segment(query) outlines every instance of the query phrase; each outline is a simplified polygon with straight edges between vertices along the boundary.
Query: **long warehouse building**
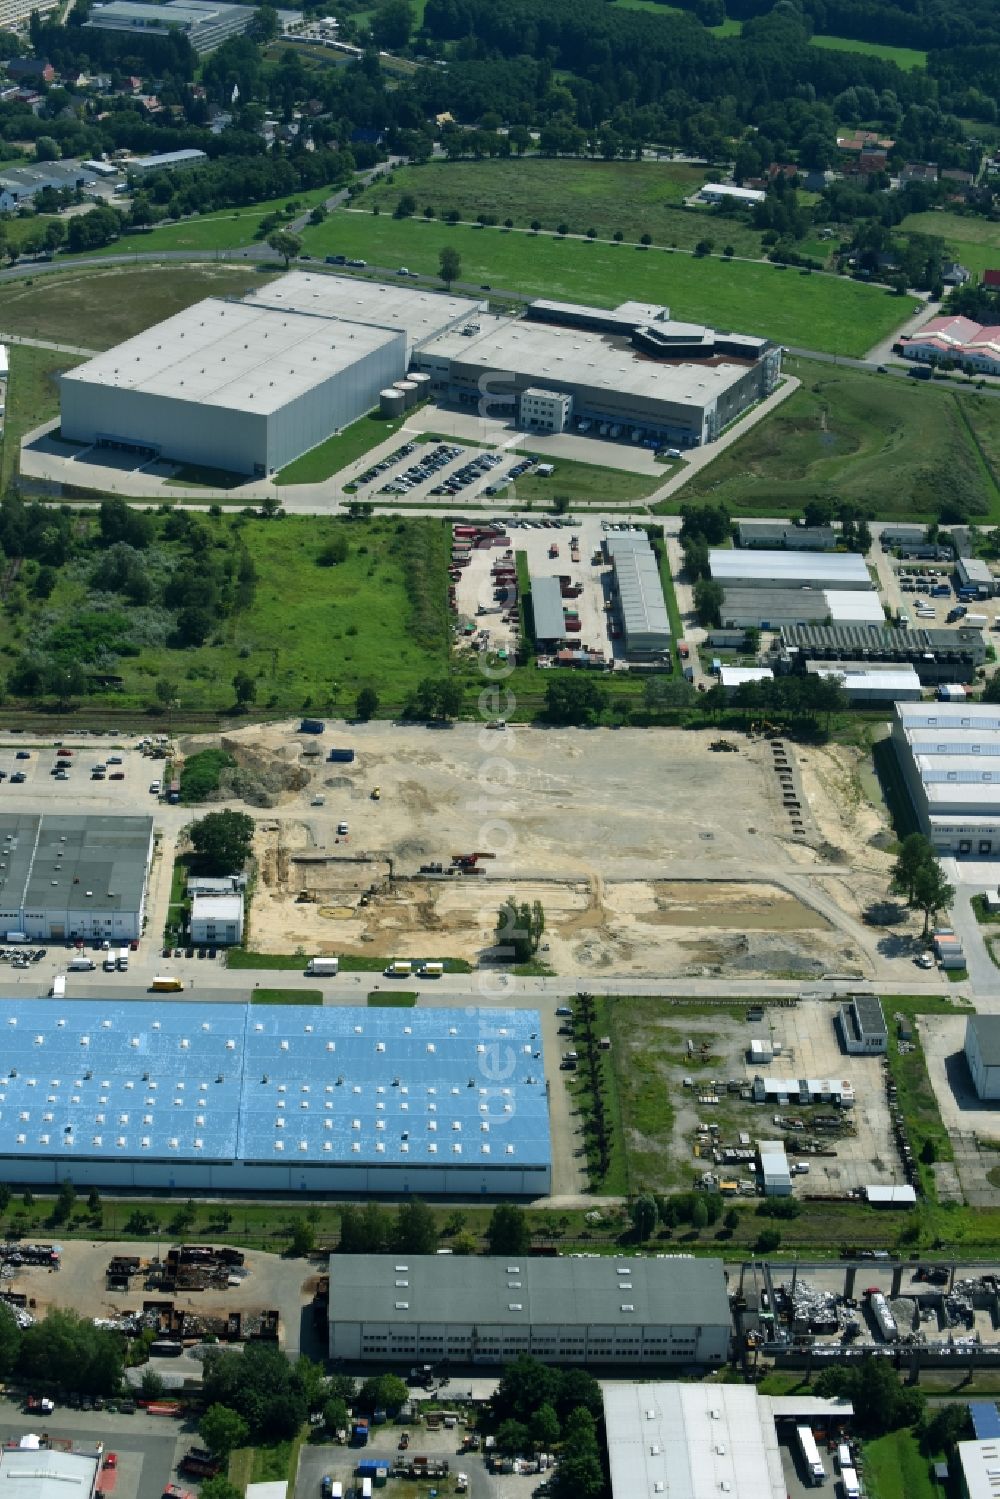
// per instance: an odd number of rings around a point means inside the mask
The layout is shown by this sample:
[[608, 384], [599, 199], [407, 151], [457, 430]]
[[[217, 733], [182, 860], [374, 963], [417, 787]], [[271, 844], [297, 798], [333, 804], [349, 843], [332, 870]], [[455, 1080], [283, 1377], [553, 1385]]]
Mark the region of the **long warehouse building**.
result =
[[968, 702], [895, 705], [892, 735], [897, 759], [923, 832], [939, 855], [970, 856], [981, 859], [1000, 856], [1000, 710], [994, 705]]
[[854, 553], [827, 553], [786, 549], [710, 549], [709, 562], [712, 579], [725, 587], [777, 589], [872, 590], [872, 581], [863, 557]]
[[603, 547], [612, 564], [614, 593], [620, 613], [625, 655], [629, 661], [654, 661], [669, 657], [671, 645], [671, 629], [657, 559], [644, 530], [608, 534], [604, 539]]
[[64, 439], [261, 477], [271, 474], [375, 407], [380, 391], [405, 375], [412, 350], [424, 340], [476, 314], [479, 303], [399, 286], [384, 287], [347, 278], [294, 272], [240, 300], [206, 299], [61, 375], [61, 431]]
[[429, 375], [433, 395], [444, 402], [511, 417], [518, 425], [548, 434], [569, 429], [655, 446], [667, 443], [684, 449], [711, 442], [738, 416], [776, 389], [780, 377], [781, 347], [764, 338], [721, 332], [671, 319], [667, 307], [627, 302], [613, 310], [544, 301], [531, 302], [521, 320], [482, 314], [428, 342], [413, 355], [413, 369]]
[[977, 668], [984, 663], [986, 650], [983, 631], [970, 627], [944, 630], [900, 629], [846, 624], [828, 626], [788, 625], [781, 628], [780, 660], [784, 669], [801, 670], [808, 661], [832, 663], [843, 662], [904, 664], [911, 665], [924, 685], [973, 682]]
[[238, 1003], [0, 1000], [5, 1075], [0, 1082], [0, 1180], [50, 1187], [67, 1179], [86, 1187], [271, 1192], [419, 1193], [473, 1198], [545, 1196], [551, 1185], [549, 1121], [539, 1013], [528, 1010], [441, 1008], [426, 1011], [294, 1006], [273, 1009]]
[[719, 1259], [579, 1257], [457, 1257], [433, 1255], [337, 1255], [330, 1259], [329, 1355], [332, 1360], [387, 1362], [418, 1359], [465, 1364], [502, 1364], [525, 1354], [543, 1361], [578, 1364], [628, 1364], [719, 1365], [729, 1356], [731, 1316], [722, 1263]]

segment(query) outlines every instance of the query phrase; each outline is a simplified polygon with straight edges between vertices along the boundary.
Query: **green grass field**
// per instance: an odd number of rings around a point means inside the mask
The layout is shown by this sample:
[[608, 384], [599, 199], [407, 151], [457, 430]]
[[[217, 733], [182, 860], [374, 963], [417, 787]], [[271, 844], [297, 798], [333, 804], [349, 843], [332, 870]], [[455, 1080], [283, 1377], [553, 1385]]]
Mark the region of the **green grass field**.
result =
[[[982, 422], [994, 441], [1000, 437], [997, 414], [988, 409], [986, 399], [948, 388], [800, 360], [788, 360], [785, 365], [803, 384], [782, 406], [705, 468], [682, 490], [676, 500], [721, 499], [742, 513], [787, 514], [800, 509], [816, 493], [855, 501], [877, 518], [931, 519], [942, 501], [950, 496], [963, 499], [977, 515], [1000, 519], [1000, 497], [973, 443], [965, 418]], [[663, 508], [676, 509], [673, 499]]]
[[[779, 270], [766, 263], [727, 262], [716, 256], [703, 259], [625, 244], [619, 246], [575, 240], [558, 241], [554, 237], [413, 220], [398, 221], [385, 214], [335, 210], [323, 225], [305, 230], [305, 249], [318, 256], [339, 252], [390, 269], [403, 265], [430, 276], [437, 273], [440, 249], [450, 245], [460, 252], [464, 282], [522, 295], [546, 296], [610, 307], [627, 298], [668, 303], [676, 316], [736, 330], [765, 334], [783, 343], [858, 356], [900, 324], [911, 304], [880, 289], [846, 279]], [[710, 221], [717, 250], [725, 244], [724, 221]]]
[[665, 466], [663, 474], [645, 475], [556, 458], [554, 475], [540, 478], [534, 471], [524, 475], [498, 497], [497, 503], [512, 504], [548, 509], [557, 495], [565, 495], [574, 503], [607, 503], [617, 507], [643, 499], [669, 477], [669, 466]]
[[[154, 685], [160, 677], [176, 682], [180, 717], [187, 711], [226, 712], [233, 702], [232, 679], [238, 669], [253, 675], [257, 685], [255, 712], [265, 717], [307, 711], [351, 713], [358, 688], [369, 683], [377, 687], [384, 715], [398, 710], [423, 676], [445, 674], [450, 658], [445, 608], [448, 541], [446, 526], [436, 520], [383, 518], [357, 524], [302, 517], [245, 523], [241, 515], [203, 519], [219, 535], [238, 527], [258, 573], [253, 607], [222, 620], [204, 645], [179, 649], [137, 637], [137, 653], [116, 657], [122, 688], [80, 700], [143, 711], [155, 700]], [[27, 612], [16, 618], [0, 614], [0, 654], [24, 647], [42, 618], [56, 625], [72, 619], [88, 605], [90, 565], [60, 568], [54, 592], [45, 602], [29, 601]], [[347, 534], [350, 555], [337, 566], [320, 566], [317, 558], [334, 534]], [[424, 622], [424, 643], [416, 637], [415, 606]], [[419, 548], [420, 566], [413, 567], [413, 548]], [[411, 573], [419, 582], [406, 584]]]
[[[615, 0], [618, 8], [640, 10], [669, 15], [694, 14], [679, 7], [658, 3], [658, 0]], [[742, 22], [728, 17], [721, 24], [705, 28], [714, 34], [719, 36], [742, 35]]]
[[242, 293], [249, 284], [261, 285], [266, 281], [256, 269], [209, 265], [189, 266], [145, 265], [71, 269], [71, 260], [66, 270], [33, 279], [14, 280], [0, 286], [0, 329], [22, 336], [74, 344], [84, 348], [105, 349], [205, 297]]
[[374, 412], [365, 416], [286, 466], [278, 475], [278, 485], [300, 485], [320, 482], [343, 469], [398, 430], [404, 423], [405, 417], [387, 420]]
[[82, 362], [72, 356], [21, 345], [11, 345], [9, 352], [10, 360], [0, 473], [0, 487], [5, 492], [17, 470], [20, 444], [25, 434], [57, 413], [59, 403], [58, 372]]
[[921, 1453], [918, 1438], [907, 1428], [865, 1443], [864, 1452], [866, 1488], [872, 1499], [940, 1499], [944, 1491], [933, 1481], [929, 1459]]
[[435, 162], [395, 171], [391, 185], [377, 184], [360, 199], [361, 206], [379, 204], [383, 213], [392, 212], [403, 193], [413, 193], [420, 213], [430, 204], [440, 219], [453, 210], [464, 220], [474, 223], [481, 213], [494, 215], [500, 224], [509, 218], [522, 230], [536, 220], [549, 232], [566, 222], [571, 233], [584, 234], [596, 228], [598, 238], [611, 240], [616, 230], [635, 243], [647, 231], [658, 245], [692, 249], [703, 238], [714, 239], [718, 251], [730, 244], [737, 255], [761, 258], [761, 235], [741, 218], [723, 218], [713, 210], [683, 209], [683, 199], [700, 188], [710, 174], [704, 169], [678, 163], [588, 161], [529, 157], [522, 160]]
[[118, 240], [100, 249], [83, 252], [87, 257], [183, 250], [198, 251], [236, 249], [256, 243], [258, 226], [266, 215], [283, 210], [289, 202], [294, 202], [303, 210], [309, 209], [330, 195], [331, 189], [326, 187], [296, 193], [258, 204], [195, 216], [176, 223], [124, 235]]
[[986, 268], [1000, 268], [1000, 224], [989, 222], [982, 218], [935, 210], [907, 215], [901, 223], [899, 230], [937, 236], [944, 239], [950, 253], [971, 272], [979, 277]]
[[925, 51], [877, 43], [824, 35], [811, 37], [811, 45], [829, 50], [861, 53], [894, 63], [904, 70], [922, 69], [926, 67], [927, 55]]

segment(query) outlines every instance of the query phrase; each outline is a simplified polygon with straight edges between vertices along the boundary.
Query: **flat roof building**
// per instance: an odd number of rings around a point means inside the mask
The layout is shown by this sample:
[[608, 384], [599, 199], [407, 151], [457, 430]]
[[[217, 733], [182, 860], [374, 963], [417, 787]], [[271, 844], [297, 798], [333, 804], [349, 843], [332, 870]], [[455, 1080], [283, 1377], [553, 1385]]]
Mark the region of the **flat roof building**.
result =
[[967, 1017], [964, 1051], [977, 1096], [984, 1101], [1000, 1101], [1000, 1015], [971, 1015]]
[[724, 598], [719, 612], [723, 629], [756, 628], [773, 630], [782, 629], [787, 625], [829, 621], [830, 611], [825, 591], [798, 587], [758, 587], [724, 586]]
[[183, 33], [199, 55], [208, 54], [228, 38], [246, 31], [253, 17], [253, 10], [241, 5], [218, 3], [214, 0], [163, 0], [162, 4], [150, 0], [108, 0], [108, 3], [94, 5], [84, 25], [95, 29], [158, 35], [167, 35], [173, 32]]
[[202, 464], [237, 473], [269, 474], [357, 418], [377, 402], [379, 391], [406, 368], [403, 334], [283, 312], [257, 304], [206, 299], [61, 375], [61, 428], [64, 438], [109, 447], [145, 450], [168, 459]]
[[191, 905], [189, 930], [191, 943], [201, 946], [209, 945], [236, 946], [242, 942], [244, 925], [244, 902], [242, 893], [226, 894], [208, 892], [194, 894]]
[[765, 1196], [790, 1196], [792, 1192], [792, 1180], [784, 1143], [780, 1140], [763, 1140], [758, 1142], [761, 1180]]
[[792, 1424], [841, 1425], [853, 1417], [851, 1402], [800, 1395], [770, 1397], [759, 1395], [751, 1385], [692, 1383], [602, 1383], [602, 1389], [613, 1499], [717, 1499], [721, 1492], [733, 1499], [787, 1499], [788, 1487], [783, 1471], [778, 1431], [779, 1421], [793, 1441]]
[[0, 1491], [6, 1499], [93, 1499], [101, 1469], [100, 1451], [64, 1451], [54, 1447], [41, 1448], [37, 1438], [23, 1438], [19, 1446], [0, 1446]]
[[980, 597], [993, 597], [997, 590], [997, 579], [986, 561], [980, 558], [958, 556], [955, 565], [955, 572], [960, 588], [976, 588]]
[[887, 1052], [888, 1039], [887, 1028], [881, 1002], [877, 996], [864, 994], [853, 995], [845, 1004], [840, 1006], [837, 1019], [843, 1046], [847, 1054], [883, 1054]]
[[764, 190], [745, 188], [735, 184], [705, 183], [696, 196], [704, 202], [713, 203], [729, 201], [748, 206], [759, 204], [765, 202], [766, 194]]
[[985, 1440], [963, 1441], [956, 1444], [962, 1471], [962, 1492], [966, 1499], [997, 1499], [1000, 1494], [1000, 1440], [993, 1438]]
[[0, 1179], [48, 1186], [70, 1177], [78, 1186], [263, 1191], [342, 1191], [487, 1196], [546, 1196], [551, 1186], [549, 1123], [538, 1011], [441, 1008], [426, 1011], [177, 1002], [157, 998], [157, 1003], [92, 1000], [0, 1000], [6, 1076], [0, 1082]]
[[547, 1361], [589, 1365], [606, 1363], [716, 1365], [728, 1357], [731, 1318], [722, 1263], [719, 1259], [578, 1257], [392, 1255], [337, 1255], [330, 1259], [329, 1358], [389, 1362], [423, 1357], [460, 1363], [500, 1364], [523, 1354]]
[[568, 398], [576, 429], [658, 446], [665, 443], [686, 448], [708, 442], [752, 404], [775, 389], [780, 375], [780, 347], [765, 339], [671, 321], [668, 309], [625, 303], [612, 311], [540, 300], [529, 305], [522, 319], [481, 314], [428, 342], [414, 355], [413, 368], [429, 375], [433, 395], [450, 403], [480, 409], [485, 387], [495, 407], [513, 417], [525, 390], [550, 390]]
[[192, 148], [132, 158], [125, 164], [127, 173], [131, 175], [145, 176], [158, 171], [190, 168], [204, 164], [209, 159], [206, 152]]
[[925, 704], [895, 703], [892, 737], [898, 763], [923, 831], [939, 854], [991, 858], [1000, 855], [1000, 710], [994, 705], [966, 701]]
[[604, 549], [612, 564], [614, 593], [620, 610], [626, 658], [632, 660], [650, 660], [670, 655], [671, 629], [657, 560], [645, 531], [608, 534], [604, 539]]
[[921, 681], [912, 666], [891, 666], [884, 664], [866, 665], [850, 662], [826, 663], [809, 661], [806, 665], [806, 673], [828, 679], [837, 678], [851, 705], [904, 701], [920, 701], [922, 693]]
[[334, 318], [344, 323], [365, 325], [404, 335], [407, 357], [426, 342], [476, 318], [487, 306], [485, 300], [439, 293], [400, 282], [372, 282], [346, 276], [294, 270], [254, 290], [252, 301], [256, 305], [315, 317]]
[[18, 932], [33, 940], [56, 941], [75, 938], [136, 940], [142, 934], [154, 832], [151, 817], [55, 815], [9, 813], [0, 815], [0, 933]]
[[277, 470], [377, 406], [380, 391], [405, 375], [410, 352], [417, 343], [474, 312], [477, 303], [400, 286], [382, 288], [340, 277], [292, 273], [240, 300], [206, 299], [61, 375], [61, 431], [69, 440], [153, 454], [167, 459], [262, 477]]
[[780, 589], [795, 588], [872, 590], [872, 583], [864, 558], [855, 553], [820, 553], [787, 549], [713, 549], [708, 553], [712, 579], [727, 587]]
[[63, 161], [3, 166], [0, 170], [0, 211], [12, 211], [29, 202], [44, 189], [77, 191], [93, 186], [98, 179], [95, 174], [78, 161]]
[[883, 626], [886, 621], [885, 612], [878, 594], [873, 588], [863, 589], [832, 588], [824, 591], [829, 610], [829, 616], [833, 625], [852, 624]]
[[975, 671], [985, 660], [985, 643], [981, 630], [970, 628], [926, 630], [889, 628], [884, 622], [880, 626], [849, 624], [824, 626], [791, 624], [782, 627], [780, 651], [782, 658], [794, 669], [801, 669], [806, 661], [823, 661], [871, 665], [879, 662], [911, 664], [923, 684], [970, 682], [974, 680]]
[[719, 683], [726, 691], [734, 691], [740, 687], [751, 684], [773, 681], [774, 675], [772, 668], [755, 666], [751, 667], [723, 665], [719, 672]]
[[530, 576], [530, 596], [535, 640], [540, 649], [544, 649], [562, 642], [566, 637], [567, 632], [560, 584], [558, 578], [551, 576]]
[[836, 544], [836, 532], [832, 526], [812, 526], [798, 525], [790, 521], [749, 519], [738, 519], [736, 525], [738, 546], [746, 548], [785, 548], [799, 550], [832, 550]]

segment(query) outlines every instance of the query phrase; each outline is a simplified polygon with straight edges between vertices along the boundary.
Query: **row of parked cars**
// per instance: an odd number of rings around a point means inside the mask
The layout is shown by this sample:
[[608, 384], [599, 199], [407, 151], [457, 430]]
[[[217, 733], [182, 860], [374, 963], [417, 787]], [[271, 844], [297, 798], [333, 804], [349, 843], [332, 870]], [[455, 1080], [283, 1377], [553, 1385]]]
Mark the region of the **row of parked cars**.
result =
[[434, 487], [430, 492], [434, 495], [446, 494], [456, 495], [480, 479], [503, 461], [500, 454], [487, 452], [478, 455], [451, 474], [443, 484]]
[[370, 483], [387, 472], [403, 459], [409, 457], [416, 449], [417, 444], [413, 442], [407, 442], [373, 466], [360, 475], [357, 481], [358, 485]]
[[[421, 458], [379, 491], [385, 493], [404, 493], [430, 479], [436, 473], [459, 457], [463, 449], [456, 445], [440, 444], [432, 449], [428, 449]], [[439, 485], [431, 493], [445, 492]]]

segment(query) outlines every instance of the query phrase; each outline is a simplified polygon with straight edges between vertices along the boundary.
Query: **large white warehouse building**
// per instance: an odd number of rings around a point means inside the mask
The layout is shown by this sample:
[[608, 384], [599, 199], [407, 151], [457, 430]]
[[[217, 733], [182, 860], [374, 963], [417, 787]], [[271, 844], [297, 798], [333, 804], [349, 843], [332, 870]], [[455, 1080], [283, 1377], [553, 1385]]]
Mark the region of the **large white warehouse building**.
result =
[[722, 1263], [718, 1259], [578, 1257], [537, 1258], [418, 1255], [337, 1255], [330, 1259], [329, 1352], [331, 1359], [395, 1362], [417, 1358], [441, 1362], [501, 1364], [524, 1354], [545, 1361], [578, 1364], [720, 1364], [728, 1357], [731, 1317]]
[[380, 391], [405, 375], [412, 350], [424, 340], [474, 315], [479, 303], [398, 286], [384, 287], [343, 277], [292, 273], [240, 300], [205, 299], [61, 376], [61, 435], [66, 439], [261, 477], [272, 473], [376, 406]]
[[923, 831], [940, 855], [972, 856], [980, 859], [1000, 856], [1000, 710], [996, 705], [964, 702], [956, 703], [896, 703], [892, 735], [899, 764]]

